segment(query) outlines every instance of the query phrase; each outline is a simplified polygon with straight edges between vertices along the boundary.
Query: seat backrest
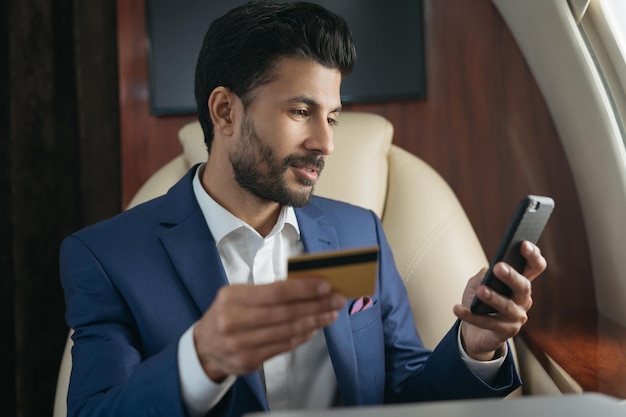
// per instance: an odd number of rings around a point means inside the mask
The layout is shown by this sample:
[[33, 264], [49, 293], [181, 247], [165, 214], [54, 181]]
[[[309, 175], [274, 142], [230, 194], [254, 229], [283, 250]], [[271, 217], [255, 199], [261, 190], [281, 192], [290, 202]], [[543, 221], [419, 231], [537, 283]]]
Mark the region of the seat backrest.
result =
[[[438, 173], [416, 156], [392, 144], [393, 128], [390, 122], [381, 116], [370, 113], [343, 111], [335, 131], [335, 150], [328, 159], [324, 172], [316, 186], [315, 194], [352, 203], [372, 210], [381, 218], [400, 273], [407, 289], [416, 325], [426, 347], [433, 348], [455, 321], [452, 306], [460, 301], [467, 279], [488, 263], [483, 250], [469, 221], [454, 192]], [[186, 173], [193, 164], [206, 161], [207, 153], [199, 123], [193, 122], [183, 127], [178, 133], [184, 152], [157, 171], [140, 189], [130, 203], [130, 207], [163, 194]], [[65, 398], [71, 359], [67, 348], [57, 390], [57, 400]], [[54, 416], [64, 416], [65, 400], [60, 409]]]
[[[458, 199], [446, 181], [431, 167], [416, 156], [392, 144], [393, 126], [386, 118], [372, 113], [343, 111], [335, 128], [335, 150], [329, 158], [315, 190], [315, 194], [352, 203], [372, 210], [381, 218], [399, 270], [408, 290], [417, 327], [425, 345], [432, 349], [454, 322], [452, 306], [460, 301], [467, 279], [488, 263], [482, 247]], [[202, 129], [197, 121], [184, 126], [178, 133], [184, 152], [160, 170], [144, 184], [130, 204], [132, 206], [164, 193], [194, 164], [206, 161], [208, 154], [204, 144]]]
[[[316, 185], [315, 193], [319, 195], [344, 201], [371, 209], [382, 217], [388, 183], [388, 159], [393, 133], [393, 126], [383, 117], [371, 113], [343, 112], [335, 129], [335, 149], [332, 155], [328, 158], [324, 171]], [[192, 165], [206, 161], [208, 156], [199, 122], [192, 122], [182, 127], [178, 134], [184, 152], [154, 174], [140, 189], [129, 203], [130, 207], [165, 193]]]

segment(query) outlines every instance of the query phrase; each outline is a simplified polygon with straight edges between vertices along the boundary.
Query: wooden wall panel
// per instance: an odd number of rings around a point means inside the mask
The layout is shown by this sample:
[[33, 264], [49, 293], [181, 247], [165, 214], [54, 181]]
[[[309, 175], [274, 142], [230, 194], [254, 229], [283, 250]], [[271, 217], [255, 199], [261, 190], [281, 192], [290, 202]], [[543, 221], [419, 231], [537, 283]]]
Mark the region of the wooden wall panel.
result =
[[145, 0], [117, 0], [118, 24], [118, 50], [121, 146], [122, 198], [122, 204], [124, 208], [142, 184], [160, 167], [182, 151], [178, 140], [177, 133], [181, 126], [187, 122], [196, 119], [193, 115], [187, 116], [157, 117], [150, 114], [147, 45], [145, 10]]
[[549, 269], [534, 285], [535, 306], [530, 314], [539, 316], [550, 311], [567, 312], [588, 312], [595, 309], [593, 282], [582, 216], [571, 173], [556, 131], [542, 96], [508, 28], [490, 1], [433, 0], [425, 2], [425, 27], [427, 74], [427, 99], [422, 102], [392, 103], [354, 106], [359, 109], [377, 112], [387, 117], [396, 127], [395, 143], [424, 159], [442, 174], [456, 192], [474, 226], [488, 256], [494, 253], [516, 205], [524, 194], [549, 194], [555, 199], [557, 207], [540, 244], [549, 261]]
[[[494, 252], [517, 202], [527, 193], [551, 195], [556, 201], [557, 208], [542, 240], [542, 248], [549, 261], [549, 269], [534, 286], [535, 306], [531, 314], [539, 317], [550, 310], [562, 313], [593, 311], [595, 307], [591, 271], [581, 212], [569, 167], [542, 96], [516, 44], [498, 12], [489, 0], [426, 0], [424, 13], [427, 72], [427, 99], [415, 101], [346, 105], [346, 109], [373, 111], [387, 117], [395, 126], [395, 143], [424, 159], [439, 171], [457, 193], [488, 255]], [[145, 41], [144, 0], [118, 0], [123, 199], [125, 205], [142, 183], [159, 167], [180, 151], [176, 135], [177, 129], [194, 116], [154, 117], [149, 114]]]

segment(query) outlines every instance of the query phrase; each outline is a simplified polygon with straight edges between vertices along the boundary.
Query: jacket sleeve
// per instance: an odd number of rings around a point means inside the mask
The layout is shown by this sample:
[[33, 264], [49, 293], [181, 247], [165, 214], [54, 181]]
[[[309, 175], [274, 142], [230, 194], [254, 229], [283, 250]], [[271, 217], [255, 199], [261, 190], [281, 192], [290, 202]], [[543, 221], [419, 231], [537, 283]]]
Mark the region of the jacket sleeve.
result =
[[66, 321], [73, 330], [72, 367], [68, 397], [68, 416], [120, 416], [124, 415], [145, 416], [185, 416], [185, 411], [180, 394], [177, 361], [177, 341], [170, 343], [158, 353], [148, 358], [144, 358], [136, 324], [125, 302], [120, 296], [102, 265], [92, 251], [77, 237], [68, 237], [61, 246], [60, 263], [61, 280], [64, 288], [66, 305]]
[[459, 322], [454, 323], [451, 329], [432, 352], [424, 347], [416, 330], [406, 289], [396, 267], [391, 250], [386, 240], [380, 221], [376, 219], [380, 252], [379, 281], [381, 312], [385, 339], [385, 361], [386, 365], [385, 402], [409, 402], [505, 396], [521, 384], [511, 354], [508, 354], [493, 385], [487, 385], [470, 370], [462, 359], [458, 348], [457, 337]]

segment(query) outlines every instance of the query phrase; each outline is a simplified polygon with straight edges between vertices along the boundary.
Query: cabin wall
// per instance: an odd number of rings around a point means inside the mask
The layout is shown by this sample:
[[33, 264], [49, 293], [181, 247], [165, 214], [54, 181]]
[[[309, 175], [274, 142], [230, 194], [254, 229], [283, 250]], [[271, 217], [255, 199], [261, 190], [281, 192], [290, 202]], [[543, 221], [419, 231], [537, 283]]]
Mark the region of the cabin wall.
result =
[[[581, 212], [571, 173], [553, 123], [540, 91], [515, 41], [499, 13], [489, 0], [424, 0], [424, 10], [427, 92], [424, 100], [345, 105], [346, 110], [370, 111], [387, 117], [395, 127], [394, 143], [420, 157], [433, 166], [452, 186], [466, 210], [488, 257], [494, 253], [518, 201], [526, 194], [546, 194], [556, 199], [556, 209], [541, 242], [541, 247], [549, 262], [549, 269], [534, 285], [535, 304], [530, 316], [557, 312], [563, 314], [595, 311], [593, 282]], [[194, 119], [194, 115], [157, 117], [150, 115], [145, 43], [144, 0], [119, 0], [118, 5], [122, 187], [124, 204], [128, 203], [141, 184], [162, 165], [181, 152], [176, 132], [183, 124]]]
[[[58, 277], [58, 247], [65, 234], [122, 210], [143, 182], [155, 171], [181, 151], [176, 135], [179, 128], [195, 116], [155, 117], [149, 115], [144, 0], [60, 0], [0, 1], [0, 55], [5, 65], [0, 65], [0, 154], [2, 206], [0, 217], [2, 326], [5, 338], [2, 347], [2, 393], [5, 415], [28, 416], [50, 415], [58, 368], [66, 336], [63, 296]], [[456, 191], [488, 255], [493, 253], [517, 201], [526, 193], [549, 194], [558, 205], [541, 244], [550, 268], [534, 285], [535, 304], [530, 319], [539, 320], [547, 313], [594, 312], [592, 277], [580, 207], [569, 168], [545, 103], [515, 41], [490, 0], [424, 0], [427, 74], [426, 100], [346, 106], [348, 110], [372, 111], [388, 118], [395, 126], [395, 143], [433, 165]]]

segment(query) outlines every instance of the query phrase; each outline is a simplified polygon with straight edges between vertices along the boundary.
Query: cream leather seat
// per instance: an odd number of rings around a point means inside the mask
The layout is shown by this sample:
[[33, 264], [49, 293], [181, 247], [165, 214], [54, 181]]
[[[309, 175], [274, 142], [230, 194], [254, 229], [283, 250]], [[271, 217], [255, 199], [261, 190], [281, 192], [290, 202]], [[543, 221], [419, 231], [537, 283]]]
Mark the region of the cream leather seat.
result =
[[[425, 346], [433, 348], [455, 321], [452, 306], [460, 301], [467, 279], [488, 263], [481, 245], [462, 207], [450, 187], [431, 167], [414, 155], [392, 144], [393, 127], [389, 121], [376, 114], [344, 111], [335, 130], [335, 150], [329, 158], [315, 190], [318, 195], [345, 201], [371, 209], [381, 218], [399, 270], [408, 289], [417, 326]], [[197, 121], [183, 127], [178, 133], [184, 152], [166, 165], [147, 181], [130, 202], [132, 206], [164, 193], [195, 163], [206, 161], [207, 157], [202, 131]]]
[[[468, 278], [488, 264], [481, 245], [463, 209], [451, 188], [431, 167], [414, 155], [392, 144], [393, 128], [389, 121], [375, 114], [344, 111], [335, 130], [335, 151], [328, 159], [325, 169], [316, 187], [316, 194], [345, 201], [371, 209], [381, 218], [400, 273], [407, 288], [417, 328], [425, 345], [432, 349], [456, 320], [452, 310], [453, 305], [459, 302]], [[157, 171], [142, 187], [129, 204], [133, 206], [165, 193], [193, 164], [206, 161], [207, 157], [202, 131], [197, 121], [183, 127], [178, 133], [184, 152]], [[68, 341], [60, 372], [54, 417], [65, 416], [65, 400], [71, 365], [69, 350], [72, 340]]]

